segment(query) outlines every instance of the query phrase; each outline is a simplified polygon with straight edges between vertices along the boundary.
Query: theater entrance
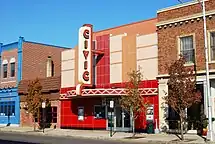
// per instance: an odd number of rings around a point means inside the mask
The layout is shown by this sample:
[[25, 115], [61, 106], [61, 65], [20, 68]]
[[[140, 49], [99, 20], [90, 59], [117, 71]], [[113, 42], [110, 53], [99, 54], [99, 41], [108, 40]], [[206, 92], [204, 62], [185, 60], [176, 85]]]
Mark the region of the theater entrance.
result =
[[[114, 131], [130, 131], [131, 129], [131, 120], [130, 113], [125, 110], [123, 110], [123, 109], [119, 104], [119, 102], [115, 99], [107, 99], [107, 109], [106, 107], [107, 113], [107, 130], [110, 130], [111, 128], [112, 127]], [[110, 104], [109, 106], [110, 100], [114, 100], [114, 108], [110, 108]]]

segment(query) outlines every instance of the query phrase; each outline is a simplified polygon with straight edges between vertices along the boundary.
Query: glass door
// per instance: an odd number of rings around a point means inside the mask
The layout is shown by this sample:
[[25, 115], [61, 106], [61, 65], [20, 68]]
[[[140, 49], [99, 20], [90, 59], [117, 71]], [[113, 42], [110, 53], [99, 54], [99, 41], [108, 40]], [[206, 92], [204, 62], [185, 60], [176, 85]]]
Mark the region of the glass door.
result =
[[[125, 111], [120, 107], [115, 107], [113, 108], [107, 107], [107, 116], [108, 128], [106, 129], [110, 130], [111, 128], [111, 126], [114, 131], [129, 131], [130, 129], [131, 123], [130, 118], [130, 114], [126, 111]], [[111, 115], [112, 112], [112, 117]]]
[[108, 129], [112, 128], [110, 127], [114, 128], [115, 127], [114, 118], [115, 117], [114, 112], [114, 108], [110, 108], [108, 105], [107, 111], [107, 115], [108, 125]]
[[130, 128], [131, 126], [130, 113], [124, 110], [123, 112], [124, 116], [124, 127], [126, 128]]

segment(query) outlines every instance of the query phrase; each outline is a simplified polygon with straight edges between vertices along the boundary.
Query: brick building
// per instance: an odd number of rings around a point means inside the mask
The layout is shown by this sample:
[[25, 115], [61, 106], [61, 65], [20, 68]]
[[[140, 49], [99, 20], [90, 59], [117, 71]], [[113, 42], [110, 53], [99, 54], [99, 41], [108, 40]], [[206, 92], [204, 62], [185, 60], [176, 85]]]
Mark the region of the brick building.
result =
[[[104, 129], [108, 130], [112, 124], [116, 131], [124, 131], [131, 130], [131, 118], [130, 114], [121, 108], [117, 100], [118, 97], [125, 94], [125, 84], [128, 80], [128, 75], [126, 74], [132, 70], [137, 70], [140, 65], [142, 74], [143, 72], [144, 79], [140, 87], [140, 91], [145, 100], [147, 100], [153, 110], [154, 114], [150, 115], [141, 114], [139, 118], [136, 121], [136, 130], [144, 130], [146, 127], [146, 120], [147, 118], [155, 122], [159, 115], [158, 104], [158, 93], [156, 77], [158, 73], [157, 64], [157, 39], [156, 26], [157, 18], [146, 20], [96, 32], [92, 32], [92, 25], [85, 25], [79, 29], [79, 44], [76, 48], [62, 52], [62, 64], [61, 87], [61, 128], [94, 129]], [[111, 121], [111, 114], [110, 101], [114, 100], [113, 117], [113, 121]]]
[[[60, 61], [61, 59], [61, 52], [66, 48], [27, 41], [23, 37], [19, 37], [18, 43], [16, 42], [4, 45], [2, 43], [0, 46], [0, 50], [1, 57], [0, 61], [1, 65], [1, 76], [0, 80], [1, 84], [0, 95], [1, 99], [0, 100], [0, 124], [7, 125], [5, 124], [17, 125], [17, 126], [21, 123], [23, 126], [23, 116], [25, 112], [22, 111], [23, 106], [22, 101], [20, 104], [20, 99], [22, 100], [23, 95], [19, 95], [18, 91], [18, 87], [20, 82], [26, 80], [35, 79], [36, 77], [40, 78], [53, 77], [57, 77], [58, 83], [60, 83], [60, 79], [61, 65]], [[45, 83], [44, 87], [47, 88], [50, 83]], [[21, 109], [21, 115], [20, 112], [20, 107]], [[21, 85], [22, 89], [23, 91], [23, 87]], [[58, 103], [55, 104], [58, 106]], [[24, 93], [19, 93], [22, 94]]]
[[[194, 67], [197, 74], [197, 87], [202, 93], [203, 98], [201, 104], [195, 105], [190, 108], [187, 113], [188, 117], [191, 121], [198, 121], [200, 117], [200, 111], [203, 110], [207, 116], [207, 101], [205, 96], [206, 90], [206, 78], [204, 50], [204, 42], [203, 19], [202, 10], [200, 5], [197, 0], [190, 2], [163, 9], [157, 11], [157, 17], [158, 21], [157, 25], [158, 39], [158, 69], [159, 91], [160, 117], [159, 115], [160, 123], [160, 129], [172, 129], [171, 120], [177, 120], [177, 116], [168, 106], [162, 105], [163, 100], [162, 97], [168, 95], [168, 85], [167, 87], [168, 73], [166, 67], [168, 65], [179, 57], [179, 54], [181, 54], [185, 57], [186, 61], [186, 66], [190, 66]], [[214, 106], [215, 84], [215, 62], [214, 64], [215, 56], [214, 50], [215, 42], [215, 0], [206, 0], [207, 33], [209, 45], [208, 46], [209, 50], [210, 64], [209, 63], [210, 71], [211, 95], [212, 96], [213, 116], [214, 118]], [[199, 129], [195, 126], [195, 122], [191, 123], [192, 127], [189, 127], [189, 130], [195, 130]]]

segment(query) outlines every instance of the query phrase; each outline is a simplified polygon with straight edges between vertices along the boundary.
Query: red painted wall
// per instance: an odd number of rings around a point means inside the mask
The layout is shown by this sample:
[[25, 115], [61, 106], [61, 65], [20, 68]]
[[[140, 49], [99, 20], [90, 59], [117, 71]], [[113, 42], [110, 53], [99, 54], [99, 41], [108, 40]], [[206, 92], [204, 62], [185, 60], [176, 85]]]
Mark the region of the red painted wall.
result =
[[100, 87], [104, 87], [108, 85], [110, 82], [110, 49], [109, 34], [107, 35], [98, 36], [96, 37], [97, 45], [97, 50], [101, 50], [104, 51], [104, 55], [99, 59], [96, 65], [96, 85]]
[[[94, 119], [94, 105], [100, 105], [101, 103], [101, 98], [80, 98], [76, 99], [68, 100], [63, 100], [61, 103], [61, 127], [75, 128], [90, 129], [105, 129], [106, 127], [106, 120], [104, 119]], [[78, 113], [78, 108], [79, 106], [83, 106], [84, 108], [84, 119], [83, 121], [79, 121], [77, 111]]]
[[[93, 115], [94, 109], [94, 105], [100, 105], [103, 98], [99, 97], [95, 98], [90, 98], [84, 97], [86, 98], [79, 98], [68, 100], [62, 100], [61, 103], [61, 127], [79, 128], [86, 129], [106, 129], [106, 120], [104, 119], [94, 119], [94, 113]], [[156, 118], [159, 122], [159, 106], [158, 95], [154, 96], [144, 96], [144, 101], [145, 101], [149, 104], [154, 104], [154, 122]], [[145, 113], [142, 113], [136, 120], [135, 124], [136, 129], [140, 129], [142, 130], [146, 128], [146, 118]], [[159, 83], [155, 80], [150, 80], [148, 81], [143, 81], [140, 87], [149, 88], [157, 88]], [[84, 121], [78, 121], [77, 113], [78, 111], [78, 106], [82, 106], [84, 107], [85, 117]], [[64, 93], [70, 90], [75, 89], [73, 88], [62, 88], [60, 93]], [[122, 87], [120, 86], [125, 87], [125, 83], [121, 83], [117, 84], [109, 84], [108, 86], [114, 85], [117, 86]]]

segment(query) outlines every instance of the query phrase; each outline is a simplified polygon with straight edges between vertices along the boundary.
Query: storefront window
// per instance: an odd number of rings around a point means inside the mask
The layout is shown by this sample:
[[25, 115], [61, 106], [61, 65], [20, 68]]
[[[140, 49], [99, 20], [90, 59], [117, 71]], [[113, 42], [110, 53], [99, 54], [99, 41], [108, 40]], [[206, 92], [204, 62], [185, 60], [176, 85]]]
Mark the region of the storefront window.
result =
[[9, 101], [7, 102], [0, 102], [0, 116], [15, 116], [15, 101]]
[[98, 119], [105, 118], [105, 107], [106, 106], [96, 105], [94, 107], [94, 118]]
[[47, 117], [46, 121], [49, 123], [57, 123], [57, 107], [53, 106], [55, 107], [48, 107], [46, 113], [47, 111]]
[[[57, 107], [55, 106], [51, 106], [53, 107], [46, 107], [45, 110], [45, 118], [44, 118], [46, 121], [46, 123], [57, 123]], [[43, 110], [41, 107], [39, 110], [39, 114], [38, 117], [39, 115], [39, 120], [42, 121], [43, 119], [43, 112], [42, 114]], [[35, 122], [38, 122], [38, 119], [36, 115]]]
[[78, 107], [78, 120], [84, 120], [84, 107]]

